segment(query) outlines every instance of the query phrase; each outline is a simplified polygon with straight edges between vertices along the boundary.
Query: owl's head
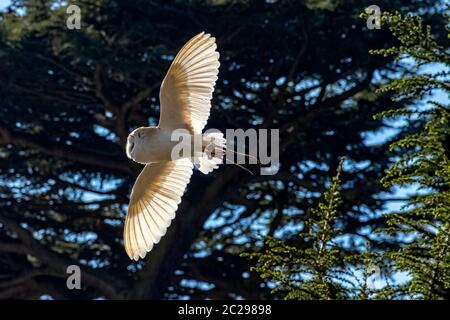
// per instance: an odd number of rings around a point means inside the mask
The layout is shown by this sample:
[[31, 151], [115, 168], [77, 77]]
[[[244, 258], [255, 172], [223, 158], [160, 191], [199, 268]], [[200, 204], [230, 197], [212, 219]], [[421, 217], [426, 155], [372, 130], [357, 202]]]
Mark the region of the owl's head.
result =
[[144, 148], [143, 148], [146, 137], [146, 132], [145, 127], [141, 127], [132, 131], [128, 136], [126, 146], [126, 153], [128, 157], [132, 160], [138, 162], [142, 162], [140, 161], [139, 161], [141, 157], [140, 153], [142, 152]]

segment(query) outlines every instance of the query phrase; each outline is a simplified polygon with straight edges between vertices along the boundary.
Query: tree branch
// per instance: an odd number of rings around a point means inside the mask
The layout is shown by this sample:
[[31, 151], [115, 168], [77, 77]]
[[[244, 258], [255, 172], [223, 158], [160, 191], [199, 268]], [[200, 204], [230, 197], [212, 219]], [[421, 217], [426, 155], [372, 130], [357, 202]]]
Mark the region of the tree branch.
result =
[[22, 147], [30, 148], [43, 153], [47, 155], [93, 166], [98, 167], [107, 168], [130, 174], [135, 174], [131, 166], [125, 165], [128, 161], [125, 157], [119, 158], [115, 158], [107, 156], [104, 156], [90, 152], [81, 151], [71, 147], [51, 142], [41, 142], [36, 140], [31, 136], [16, 132], [13, 133], [4, 127], [0, 127], [0, 144], [11, 144]]
[[150, 86], [145, 88], [129, 99], [124, 103], [122, 105], [120, 109], [123, 114], [125, 115], [133, 108], [137, 106], [151, 95], [153, 91], [159, 87], [161, 83], [162, 82], [157, 82]]
[[[47, 265], [47, 267], [62, 275], [66, 274], [67, 267], [70, 265], [79, 265], [82, 272], [82, 278], [85, 283], [94, 287], [105, 295], [106, 297], [114, 299], [122, 298], [121, 289], [126, 287], [125, 282], [115, 275], [114, 276], [103, 270], [96, 270], [86, 266], [81, 265], [76, 261], [56, 254], [42, 245], [39, 241], [35, 239], [29, 231], [23, 228], [17, 223], [5, 217], [0, 216], [0, 223], [6, 225], [11, 231], [15, 232], [22, 241], [28, 252], [19, 252], [31, 254]], [[22, 246], [18, 248], [22, 251]]]
[[102, 101], [103, 105], [103, 106], [106, 110], [111, 112], [116, 115], [119, 111], [119, 109], [117, 105], [104, 93], [103, 86], [102, 76], [104, 68], [104, 67], [100, 62], [96, 67], [94, 73], [94, 78], [93, 80], [95, 89], [94, 92], [97, 98], [98, 98]]

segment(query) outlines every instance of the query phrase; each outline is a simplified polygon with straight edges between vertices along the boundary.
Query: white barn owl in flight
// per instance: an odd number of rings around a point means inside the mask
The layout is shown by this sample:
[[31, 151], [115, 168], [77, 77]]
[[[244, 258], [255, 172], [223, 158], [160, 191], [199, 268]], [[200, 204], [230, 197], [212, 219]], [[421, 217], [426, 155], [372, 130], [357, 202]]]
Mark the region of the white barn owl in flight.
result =
[[[191, 39], [183, 46], [173, 61], [162, 83], [160, 90], [160, 120], [157, 127], [141, 127], [130, 133], [127, 140], [126, 151], [129, 158], [146, 166], [139, 175], [132, 189], [129, 205], [124, 227], [124, 244], [126, 252], [131, 259], [137, 260], [144, 257], [160, 240], [165, 233], [175, 215], [179, 203], [193, 172], [193, 158], [188, 157], [173, 160], [171, 156], [173, 146], [178, 142], [170, 140], [172, 132], [177, 129], [186, 129], [191, 136], [202, 135], [202, 146], [210, 146], [212, 141], [222, 151], [225, 147], [225, 140], [221, 133], [202, 134], [210, 113], [212, 96], [220, 65], [215, 38], [202, 32]], [[206, 174], [218, 167], [222, 161], [221, 157], [208, 155], [203, 151], [194, 160], [199, 170]]]

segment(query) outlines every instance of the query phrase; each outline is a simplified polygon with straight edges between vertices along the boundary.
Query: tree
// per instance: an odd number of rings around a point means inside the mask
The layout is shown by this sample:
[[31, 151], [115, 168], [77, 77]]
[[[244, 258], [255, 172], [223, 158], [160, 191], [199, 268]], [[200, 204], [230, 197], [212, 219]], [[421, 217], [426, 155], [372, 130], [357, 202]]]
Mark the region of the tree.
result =
[[[396, 241], [402, 240], [405, 244], [401, 250], [388, 251], [387, 255], [393, 262], [393, 271], [406, 271], [411, 277], [397, 288], [398, 295], [406, 294], [412, 298], [429, 299], [450, 299], [450, 293], [450, 150], [450, 119], [449, 106], [435, 101], [427, 101], [427, 105], [421, 105], [382, 113], [386, 118], [399, 117], [408, 118], [413, 125], [407, 127], [408, 132], [392, 144], [391, 148], [398, 156], [396, 163], [390, 167], [383, 181], [386, 186], [405, 186], [416, 184], [422, 193], [412, 197], [402, 211], [389, 214], [387, 233]], [[384, 56], [393, 55], [399, 58], [406, 56], [414, 60], [417, 67], [433, 64], [440, 64], [448, 68], [450, 64], [450, 55], [443, 45], [438, 44], [432, 35], [430, 26], [425, 26], [420, 17], [403, 16], [398, 13], [384, 15], [382, 20], [399, 40], [400, 45], [391, 48], [373, 51]], [[440, 73], [420, 73], [394, 80], [379, 91], [394, 91], [397, 98], [406, 97], [422, 100], [437, 90], [442, 90], [448, 95], [450, 91], [448, 78], [450, 72], [446, 68]]]
[[[339, 169], [317, 209], [311, 209], [305, 220], [305, 224], [298, 236], [300, 246], [289, 246], [286, 242], [269, 237], [265, 241], [266, 245], [261, 251], [244, 255], [258, 260], [254, 270], [274, 283], [275, 291], [284, 291], [287, 299], [322, 299], [389, 298], [448, 299], [450, 286], [450, 165], [449, 155], [450, 114], [447, 106], [435, 101], [428, 101], [429, 107], [425, 108], [419, 102], [436, 88], [449, 93], [447, 70], [437, 73], [421, 73], [417, 67], [435, 63], [449, 66], [450, 58], [444, 46], [438, 44], [432, 35], [430, 26], [424, 27], [421, 17], [406, 16], [398, 13], [383, 13], [381, 21], [399, 41], [398, 45], [372, 52], [386, 57], [394, 56], [398, 59], [407, 57], [416, 60], [416, 73], [401, 76], [378, 89], [377, 93], [394, 92], [393, 101], [411, 100], [414, 104], [380, 113], [376, 118], [405, 118], [409, 120], [403, 131], [390, 146], [397, 159], [382, 180], [386, 187], [415, 185], [424, 193], [410, 197], [401, 211], [387, 214], [387, 226], [372, 230], [383, 237], [382, 242], [398, 243], [401, 247], [388, 247], [381, 252], [369, 247], [359, 253], [347, 254], [338, 241], [343, 235], [338, 225], [343, 214], [340, 210], [342, 200], [338, 190], [340, 184]], [[368, 273], [372, 268], [374, 260], [392, 275], [399, 271], [408, 272], [409, 278], [402, 283], [392, 283], [386, 276], [384, 287], [377, 289], [367, 286]], [[381, 275], [381, 269], [379, 265], [376, 271]]]
[[352, 271], [351, 264], [357, 262], [361, 258], [359, 254], [348, 255], [345, 250], [336, 240], [342, 233], [338, 226], [339, 218], [343, 214], [339, 211], [343, 201], [339, 191], [342, 166], [342, 160], [331, 182], [330, 186], [323, 196], [322, 202], [318, 204], [318, 208], [307, 210], [303, 228], [298, 237], [299, 242], [303, 243], [302, 248], [288, 245], [281, 241], [269, 236], [265, 240], [265, 251], [242, 255], [257, 260], [257, 266], [252, 269], [260, 274], [262, 278], [275, 282], [275, 291], [281, 291], [286, 294], [285, 299], [328, 300], [354, 298], [356, 293], [363, 288], [356, 274], [356, 267]]
[[[281, 237], [292, 244], [296, 241], [296, 229], [305, 219], [305, 212], [319, 201], [329, 177], [336, 171], [339, 156], [345, 156], [352, 168], [346, 168], [341, 190], [343, 200], [342, 233], [349, 237], [349, 252], [355, 251], [359, 240], [368, 238], [360, 230], [383, 226], [386, 220], [377, 214], [387, 201], [378, 195], [387, 189], [378, 182], [389, 165], [387, 144], [367, 145], [365, 135], [384, 127], [383, 121], [370, 117], [388, 108], [390, 93], [371, 94], [381, 83], [394, 76], [398, 70], [390, 58], [369, 55], [368, 50], [382, 44], [389, 48], [396, 40], [383, 30], [369, 31], [356, 15], [366, 6], [365, 1], [335, 1], [333, 6], [322, 6], [320, 1], [280, 1], [273, 3], [258, 1], [164, 1], [88, 0], [72, 1], [81, 8], [81, 30], [67, 30], [67, 9], [55, 0], [15, 0], [10, 10], [0, 15], [0, 113], [0, 298], [37, 298], [45, 294], [58, 298], [169, 298], [187, 296], [194, 298], [262, 298], [273, 297], [265, 284], [255, 273], [249, 273], [249, 260], [240, 256], [242, 252], [255, 251], [263, 245], [258, 233]], [[166, 235], [143, 262], [132, 263], [125, 255], [122, 242], [122, 225], [131, 186], [141, 167], [125, 158], [124, 146], [128, 132], [139, 126], [158, 123], [158, 88], [173, 56], [186, 40], [203, 29], [217, 36], [222, 65], [209, 126], [221, 130], [228, 128], [280, 128], [280, 170], [274, 175], [251, 175], [234, 166], [225, 166], [210, 176], [194, 174], [177, 215]], [[430, 13], [435, 1], [381, 1], [383, 9]], [[67, 265], [81, 265], [82, 291], [65, 288]], [[428, 16], [431, 24], [442, 24], [441, 18]], [[256, 174], [259, 166], [250, 167]]]

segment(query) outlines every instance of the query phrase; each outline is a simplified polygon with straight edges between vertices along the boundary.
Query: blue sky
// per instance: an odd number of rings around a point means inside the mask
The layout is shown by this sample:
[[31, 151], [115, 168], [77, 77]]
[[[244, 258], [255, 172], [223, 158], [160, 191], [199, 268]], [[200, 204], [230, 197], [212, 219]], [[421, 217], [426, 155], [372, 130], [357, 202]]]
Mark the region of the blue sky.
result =
[[0, 0], [0, 10], [2, 10], [9, 5], [11, 1], [9, 0]]

